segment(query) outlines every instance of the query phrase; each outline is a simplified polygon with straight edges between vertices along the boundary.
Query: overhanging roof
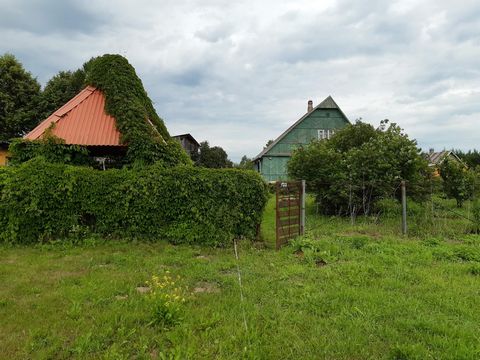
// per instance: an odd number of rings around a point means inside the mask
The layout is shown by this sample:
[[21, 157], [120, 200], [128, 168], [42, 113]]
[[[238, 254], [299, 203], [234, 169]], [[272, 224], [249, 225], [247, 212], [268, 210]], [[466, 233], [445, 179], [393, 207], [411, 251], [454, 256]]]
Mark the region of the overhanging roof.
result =
[[196, 139], [189, 133], [185, 133], [187, 134], [183, 134], [172, 136], [172, 138], [178, 138], [178, 139], [187, 137], [192, 142], [198, 146], [200, 146], [200, 145]]
[[109, 115], [105, 111], [105, 95], [99, 90], [92, 86], [88, 86], [46, 119], [24, 137], [25, 139], [34, 140], [40, 139], [44, 134], [46, 130], [52, 127], [52, 134], [64, 140], [66, 144], [71, 144], [87, 146], [124, 146], [120, 140], [121, 136], [116, 126], [115, 118]]
[[346, 116], [340, 108], [336, 103], [331, 96], [329, 96], [310, 111], [305, 114], [284, 132], [271, 144], [267, 147], [252, 160], [255, 161], [261, 158], [281, 140], [294, 128], [307, 117], [317, 109], [334, 109], [338, 110], [347, 122], [350, 123], [350, 122]]

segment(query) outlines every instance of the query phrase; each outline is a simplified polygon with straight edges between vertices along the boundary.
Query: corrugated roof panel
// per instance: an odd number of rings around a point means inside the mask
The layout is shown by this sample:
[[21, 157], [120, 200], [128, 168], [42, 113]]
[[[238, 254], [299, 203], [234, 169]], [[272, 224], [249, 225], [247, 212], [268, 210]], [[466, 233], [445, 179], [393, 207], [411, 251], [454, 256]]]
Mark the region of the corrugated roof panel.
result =
[[120, 133], [116, 127], [116, 123], [114, 118], [105, 112], [105, 98], [103, 93], [99, 90], [93, 87], [89, 86], [82, 91], [24, 137], [31, 140], [39, 139], [53, 122], [56, 124], [52, 132], [56, 136], [65, 140], [66, 144], [72, 144], [90, 146], [123, 146], [120, 140]]

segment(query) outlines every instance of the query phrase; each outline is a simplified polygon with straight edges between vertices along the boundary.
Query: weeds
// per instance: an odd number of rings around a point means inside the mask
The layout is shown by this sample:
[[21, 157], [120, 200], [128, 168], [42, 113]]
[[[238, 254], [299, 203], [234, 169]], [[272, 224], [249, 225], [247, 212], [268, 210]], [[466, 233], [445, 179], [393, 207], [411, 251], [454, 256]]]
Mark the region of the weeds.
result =
[[164, 276], [160, 277], [155, 275], [152, 276], [150, 281], [146, 281], [151, 290], [146, 297], [151, 310], [152, 318], [149, 325], [161, 326], [168, 328], [179, 324], [181, 320], [183, 311], [183, 305], [186, 300], [186, 290], [178, 284], [180, 277], [173, 278], [167, 270]]

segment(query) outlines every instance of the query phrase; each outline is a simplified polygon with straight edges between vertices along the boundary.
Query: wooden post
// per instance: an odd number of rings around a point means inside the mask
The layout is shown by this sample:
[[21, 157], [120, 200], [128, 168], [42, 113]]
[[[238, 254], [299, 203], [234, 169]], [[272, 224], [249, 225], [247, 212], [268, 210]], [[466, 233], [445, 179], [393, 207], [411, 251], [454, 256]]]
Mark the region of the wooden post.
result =
[[402, 206], [402, 234], [405, 235], [407, 234], [407, 208], [406, 189], [406, 185], [404, 180], [402, 181], [401, 182], [401, 186]]
[[306, 182], [307, 181], [303, 180], [301, 182], [301, 217], [300, 221], [301, 235], [304, 235], [305, 233], [305, 212], [306, 192]]

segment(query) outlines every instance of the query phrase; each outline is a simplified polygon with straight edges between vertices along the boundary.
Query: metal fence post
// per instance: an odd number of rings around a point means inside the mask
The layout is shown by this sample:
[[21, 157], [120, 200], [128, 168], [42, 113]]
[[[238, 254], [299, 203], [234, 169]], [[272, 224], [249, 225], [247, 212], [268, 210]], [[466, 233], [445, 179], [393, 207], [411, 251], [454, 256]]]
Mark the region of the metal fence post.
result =
[[401, 181], [401, 186], [402, 206], [402, 234], [405, 235], [407, 234], [407, 208], [406, 189], [406, 185], [405, 180]]
[[301, 184], [302, 189], [301, 198], [301, 235], [304, 235], [305, 233], [305, 215], [306, 189], [306, 181], [302, 179]]

